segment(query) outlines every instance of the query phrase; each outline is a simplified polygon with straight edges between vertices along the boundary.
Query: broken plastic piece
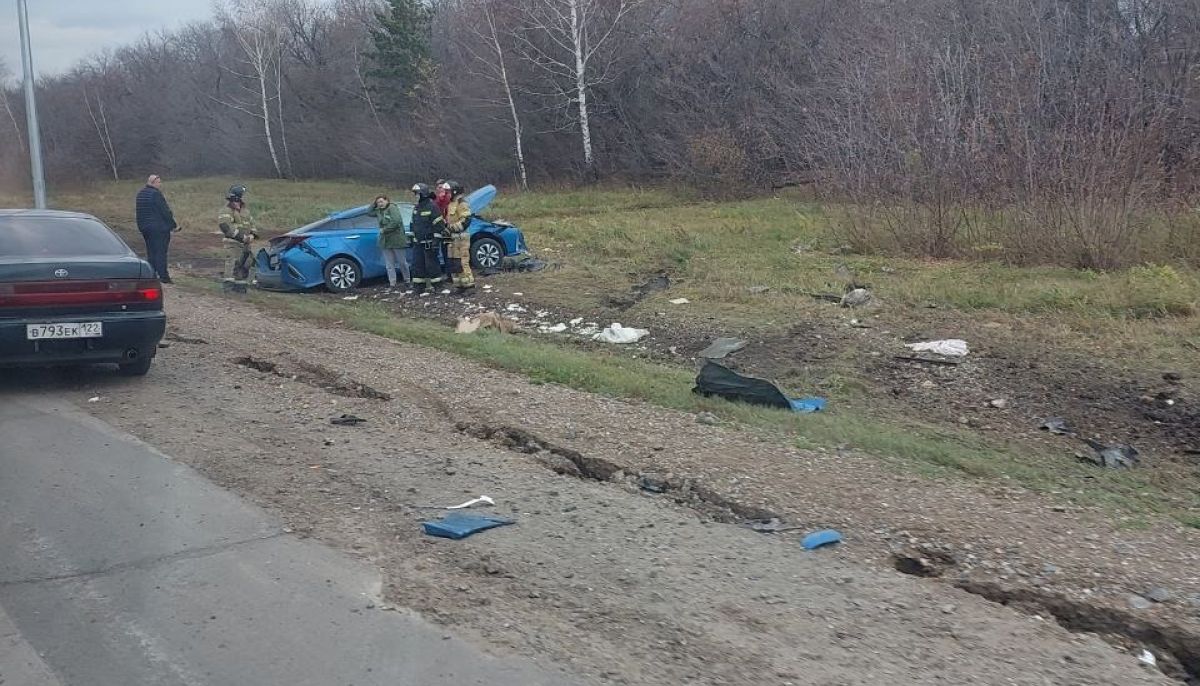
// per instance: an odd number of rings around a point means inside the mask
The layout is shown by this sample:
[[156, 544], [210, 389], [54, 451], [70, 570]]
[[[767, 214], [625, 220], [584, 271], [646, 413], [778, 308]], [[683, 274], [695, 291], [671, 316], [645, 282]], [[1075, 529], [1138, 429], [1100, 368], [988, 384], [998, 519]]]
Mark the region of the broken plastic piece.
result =
[[1055, 435], [1063, 435], [1072, 436], [1078, 433], [1067, 424], [1066, 420], [1060, 417], [1052, 417], [1047, 419], [1038, 427], [1042, 430]]
[[466, 509], [478, 504], [495, 505], [495, 501], [490, 497], [486, 495], [482, 495], [477, 498], [468, 501], [458, 505], [444, 508], [448, 510], [453, 510]]
[[668, 301], [674, 305], [680, 305], [689, 304], [691, 301], [686, 298], [678, 298]]
[[788, 399], [793, 411], [804, 414], [818, 412], [826, 408], [827, 400], [824, 398], [814, 396], [795, 399]]
[[842, 540], [842, 535], [838, 531], [831, 529], [827, 529], [812, 533], [804, 537], [801, 542], [802, 547], [806, 550], [814, 550], [829, 545], [840, 543]]
[[1138, 466], [1139, 460], [1139, 452], [1130, 445], [1122, 444], [1108, 446], [1090, 439], [1083, 439], [1097, 454], [1082, 459], [1095, 465], [1111, 469], [1129, 469]]
[[345, 426], [355, 426], [367, 422], [367, 420], [351, 414], [343, 414], [338, 417], [330, 420], [330, 423], [334, 425]]
[[423, 522], [422, 526], [425, 534], [430, 536], [446, 538], [454, 540], [461, 540], [481, 531], [508, 525], [515, 524], [514, 520], [497, 517], [453, 513], [440, 520]]
[[747, 346], [747, 342], [736, 338], [722, 337], [716, 339], [705, 349], [699, 353], [699, 357], [706, 359], [722, 359], [729, 355], [739, 351]]

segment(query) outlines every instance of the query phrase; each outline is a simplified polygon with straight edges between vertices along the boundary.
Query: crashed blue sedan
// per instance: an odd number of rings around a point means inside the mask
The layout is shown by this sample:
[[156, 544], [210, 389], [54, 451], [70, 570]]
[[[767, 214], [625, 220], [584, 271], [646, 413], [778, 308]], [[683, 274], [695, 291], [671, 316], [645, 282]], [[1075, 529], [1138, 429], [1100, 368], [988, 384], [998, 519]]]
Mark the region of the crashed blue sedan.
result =
[[[317, 221], [272, 239], [256, 256], [256, 279], [259, 287], [280, 290], [305, 290], [323, 285], [331, 291], [340, 292], [356, 288], [365, 280], [387, 276], [378, 240], [379, 228], [377, 219], [369, 215], [370, 205], [364, 205], [331, 214]], [[488, 185], [477, 190], [464, 198], [474, 214], [467, 230], [471, 240], [471, 264], [480, 272], [499, 268], [504, 257], [528, 252], [521, 229], [505, 222], [487, 220], [477, 215], [496, 197], [496, 187]], [[401, 207], [406, 224], [411, 223], [412, 203], [396, 203]]]

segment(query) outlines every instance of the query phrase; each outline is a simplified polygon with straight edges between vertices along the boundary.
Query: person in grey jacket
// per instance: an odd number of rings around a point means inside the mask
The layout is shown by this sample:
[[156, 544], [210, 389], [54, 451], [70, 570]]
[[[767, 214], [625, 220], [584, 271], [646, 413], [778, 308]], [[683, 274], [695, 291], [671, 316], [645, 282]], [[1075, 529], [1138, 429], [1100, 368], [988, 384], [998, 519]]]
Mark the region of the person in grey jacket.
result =
[[136, 224], [146, 243], [147, 259], [163, 283], [172, 283], [168, 269], [168, 251], [171, 234], [179, 229], [178, 225], [164, 195], [161, 190], [162, 180], [159, 175], [153, 174], [148, 177], [146, 185], [138, 192], [135, 202]]

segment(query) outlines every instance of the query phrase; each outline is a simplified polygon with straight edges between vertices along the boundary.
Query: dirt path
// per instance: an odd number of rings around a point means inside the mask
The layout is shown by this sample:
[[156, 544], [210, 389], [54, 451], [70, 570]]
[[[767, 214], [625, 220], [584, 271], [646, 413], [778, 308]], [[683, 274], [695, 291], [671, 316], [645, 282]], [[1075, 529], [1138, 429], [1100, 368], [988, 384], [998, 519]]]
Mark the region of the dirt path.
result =
[[[275, 317], [236, 301], [171, 291], [168, 304], [175, 341], [143, 382], [124, 382], [103, 372], [58, 381], [92, 411], [283, 515], [292, 527], [372, 560], [386, 571], [388, 598], [496, 647], [550, 660], [602, 683], [657, 684], [1102, 684], [1171, 683], [1166, 677], [1090, 634], [1072, 634], [1059, 625], [1136, 637], [1128, 647], [1150, 646], [1167, 672], [1182, 677], [1181, 659], [1195, 674], [1200, 623], [1187, 595], [1200, 591], [1199, 533], [1164, 524], [1139, 532], [1121, 532], [1098, 513], [1061, 508], [1022, 491], [936, 484], [903, 474], [862, 455], [801, 453], [730, 428], [700, 425], [692, 416], [527, 382], [443, 353]], [[422, 537], [417, 523], [431, 513], [413, 506], [456, 503], [486, 492], [520, 524], [455, 543]], [[844, 547], [808, 553], [799, 549], [796, 532], [767, 537], [733, 524], [771, 514], [803, 529], [837, 526], [848, 538]], [[1170, 588], [1171, 601], [1141, 610], [1129, 609], [1128, 594]], [[348, 411], [369, 421], [356, 429], [330, 426], [329, 419]], [[1018, 613], [977, 595], [1007, 600], [1030, 613]], [[896, 564], [943, 581], [899, 574]]]

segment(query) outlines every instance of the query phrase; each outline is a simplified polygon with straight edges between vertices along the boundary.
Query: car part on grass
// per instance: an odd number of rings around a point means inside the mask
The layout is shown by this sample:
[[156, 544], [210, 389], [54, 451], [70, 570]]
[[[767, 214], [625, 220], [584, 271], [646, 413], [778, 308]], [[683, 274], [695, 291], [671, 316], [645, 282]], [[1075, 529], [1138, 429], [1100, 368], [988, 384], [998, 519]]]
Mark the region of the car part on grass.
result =
[[907, 348], [915, 352], [927, 352], [948, 357], [963, 357], [969, 354], [969, 347], [966, 341], [961, 339], [947, 339], [943, 340], [939, 340], [906, 344]]
[[768, 381], [741, 375], [711, 360], [707, 360], [698, 375], [693, 392], [707, 397], [718, 396], [732, 401], [790, 410], [800, 413], [809, 413], [819, 411], [826, 407], [826, 399], [815, 397], [792, 399], [788, 397], [774, 384]]
[[648, 330], [626, 327], [623, 326], [619, 323], [614, 323], [592, 337], [597, 341], [615, 344], [629, 344], [636, 343], [649, 334]]
[[699, 353], [699, 357], [705, 359], [722, 359], [745, 348], [749, 342], [740, 339], [727, 337], [722, 337], [716, 339], [706, 348]]
[[814, 550], [823, 547], [839, 543], [843, 540], [840, 532], [832, 529], [827, 529], [812, 533], [804, 537], [801, 542], [802, 547], [806, 550]]
[[1131, 469], [1138, 466], [1140, 460], [1138, 450], [1127, 444], [1106, 445], [1088, 438], [1082, 439], [1094, 450], [1096, 454], [1080, 457], [1081, 461], [1110, 469]]
[[515, 520], [498, 517], [455, 513], [446, 516], [440, 520], [423, 522], [422, 526], [425, 534], [431, 536], [459, 540], [464, 539], [476, 533], [494, 528], [515, 524]]
[[1064, 418], [1058, 417], [1053, 417], [1045, 419], [1040, 425], [1039, 429], [1055, 435], [1074, 436], [1077, 434], [1076, 430], [1069, 426]]

